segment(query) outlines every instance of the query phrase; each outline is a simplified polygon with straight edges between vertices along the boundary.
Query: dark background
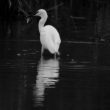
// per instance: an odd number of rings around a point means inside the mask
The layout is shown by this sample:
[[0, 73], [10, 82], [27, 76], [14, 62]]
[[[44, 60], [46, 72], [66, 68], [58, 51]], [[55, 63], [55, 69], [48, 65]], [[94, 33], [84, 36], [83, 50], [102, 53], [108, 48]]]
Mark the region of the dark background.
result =
[[[62, 40], [69, 40], [94, 41], [94, 39], [98, 38], [99, 40], [102, 39], [107, 40], [109, 39], [110, 29], [110, 2], [109, 0], [50, 0], [1, 0], [0, 3], [0, 39], [7, 39], [9, 40], [14, 39], [35, 40], [39, 39], [38, 28], [37, 30], [37, 25], [39, 18], [33, 16], [36, 12], [38, 9], [43, 8], [47, 10], [49, 17], [46, 24], [50, 24], [54, 26], [58, 29], [61, 36]], [[30, 17], [30, 21], [27, 25], [26, 20], [29, 16]]]
[[[110, 0], [0, 0], [0, 110], [110, 110], [110, 45], [109, 41], [110, 27]], [[61, 36], [62, 43], [59, 49], [60, 55], [58, 59], [51, 58], [48, 53], [43, 59], [41, 56], [41, 45], [39, 39], [38, 25], [39, 17], [35, 17], [33, 16], [39, 8], [43, 8], [47, 10], [49, 17], [46, 24], [50, 24], [54, 26], [58, 29]], [[27, 25], [26, 19], [30, 17], [30, 21]], [[38, 105], [42, 103], [42, 106]]]

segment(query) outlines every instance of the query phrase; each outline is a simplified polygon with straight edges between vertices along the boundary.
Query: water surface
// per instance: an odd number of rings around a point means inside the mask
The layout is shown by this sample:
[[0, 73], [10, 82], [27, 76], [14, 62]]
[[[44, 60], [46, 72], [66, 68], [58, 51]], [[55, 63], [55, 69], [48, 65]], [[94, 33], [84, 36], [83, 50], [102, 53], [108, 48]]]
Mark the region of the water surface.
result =
[[60, 49], [61, 56], [55, 59], [54, 57], [46, 56], [41, 58], [40, 51], [41, 46], [39, 41], [0, 41], [0, 48], [1, 51], [0, 56], [0, 110], [37, 110], [35, 109], [42, 110], [109, 110], [110, 106], [110, 89], [109, 91], [110, 85], [110, 57], [109, 59], [110, 51], [109, 53], [110, 48], [109, 44], [101, 43], [97, 45], [93, 43], [75, 42], [62, 42]]

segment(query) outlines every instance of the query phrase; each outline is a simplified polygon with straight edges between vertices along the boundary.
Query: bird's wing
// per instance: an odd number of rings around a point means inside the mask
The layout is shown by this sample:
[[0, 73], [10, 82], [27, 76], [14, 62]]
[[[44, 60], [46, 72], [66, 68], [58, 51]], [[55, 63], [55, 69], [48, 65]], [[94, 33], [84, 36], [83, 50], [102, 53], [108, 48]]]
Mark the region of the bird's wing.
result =
[[57, 33], [56, 37], [55, 35], [54, 37], [54, 41], [56, 44], [60, 44], [61, 42], [59, 34]]
[[56, 29], [53, 28], [52, 35], [52, 39], [55, 44], [59, 44], [61, 42], [59, 33], [58, 33]]

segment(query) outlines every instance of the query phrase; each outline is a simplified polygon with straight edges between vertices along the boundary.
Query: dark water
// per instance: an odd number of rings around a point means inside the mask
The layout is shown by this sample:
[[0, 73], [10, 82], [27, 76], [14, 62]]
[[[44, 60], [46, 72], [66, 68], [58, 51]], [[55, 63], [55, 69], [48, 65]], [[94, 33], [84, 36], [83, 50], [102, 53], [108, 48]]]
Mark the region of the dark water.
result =
[[60, 48], [61, 56], [58, 58], [46, 57], [44, 58], [40, 56], [40, 50], [41, 46], [39, 41], [1, 41], [0, 44], [0, 110], [110, 110], [110, 89], [109, 91], [110, 85], [110, 44], [101, 43], [97, 45], [93, 43], [65, 42], [62, 43]]

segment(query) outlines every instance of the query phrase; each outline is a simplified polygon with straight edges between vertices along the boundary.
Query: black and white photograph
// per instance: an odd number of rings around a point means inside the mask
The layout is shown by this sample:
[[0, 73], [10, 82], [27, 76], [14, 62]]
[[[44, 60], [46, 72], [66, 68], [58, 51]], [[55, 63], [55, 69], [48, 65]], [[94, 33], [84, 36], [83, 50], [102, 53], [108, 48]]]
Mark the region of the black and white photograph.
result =
[[110, 0], [0, 0], [0, 110], [110, 110]]

